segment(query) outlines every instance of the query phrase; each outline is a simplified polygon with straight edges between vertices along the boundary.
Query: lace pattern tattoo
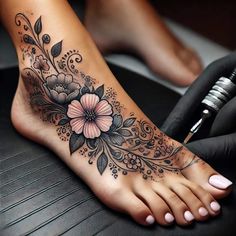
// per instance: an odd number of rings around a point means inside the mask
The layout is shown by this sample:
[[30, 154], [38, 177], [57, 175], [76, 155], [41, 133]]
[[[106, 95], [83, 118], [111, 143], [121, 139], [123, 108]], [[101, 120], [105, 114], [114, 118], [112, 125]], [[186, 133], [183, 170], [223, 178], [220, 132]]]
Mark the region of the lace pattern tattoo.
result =
[[132, 172], [137, 172], [141, 173], [144, 179], [150, 179], [155, 180], [156, 175], [161, 176], [167, 171], [176, 173], [197, 161], [197, 158], [194, 156], [180, 168], [178, 154], [185, 151], [182, 145], [178, 146], [165, 135], [156, 129], [156, 127], [144, 120], [138, 120], [132, 112], [126, 118], [121, 114], [124, 108], [117, 99], [117, 93], [113, 88], [105, 87], [103, 84], [99, 85], [95, 79], [80, 70], [80, 66], [83, 61], [83, 58], [79, 51], [73, 49], [63, 54], [62, 52], [63, 44], [62, 40], [54, 44], [50, 35], [43, 32], [43, 28], [42, 17], [39, 17], [33, 25], [24, 14], [20, 13], [15, 16], [15, 23], [21, 30], [18, 32], [22, 42], [22, 59], [30, 62], [30, 67], [24, 68], [21, 74], [26, 88], [29, 93], [30, 101], [32, 107], [40, 116], [43, 121], [50, 122], [57, 127], [57, 133], [62, 141], [68, 141], [71, 154], [77, 151], [79, 155], [88, 158], [88, 163], [91, 164], [95, 163], [101, 176], [105, 170], [109, 169], [112, 175], [115, 179], [121, 174], [126, 175]]

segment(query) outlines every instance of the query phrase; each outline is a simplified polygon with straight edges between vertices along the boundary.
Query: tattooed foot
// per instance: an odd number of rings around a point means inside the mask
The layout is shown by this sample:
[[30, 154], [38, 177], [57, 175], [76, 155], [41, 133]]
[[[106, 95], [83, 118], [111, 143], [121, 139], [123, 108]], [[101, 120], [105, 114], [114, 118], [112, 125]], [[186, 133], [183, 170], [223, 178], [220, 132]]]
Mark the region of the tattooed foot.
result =
[[[129, 214], [139, 223], [145, 225], [151, 224], [155, 221], [166, 226], [176, 220], [177, 224], [186, 225], [195, 220], [205, 220], [209, 215], [214, 216], [219, 213], [220, 206], [208, 192], [189, 179], [201, 179], [201, 174], [207, 177], [216, 173], [213, 169], [180, 144], [165, 135], [143, 114], [123, 90], [105, 66], [97, 68], [94, 66], [93, 76], [86, 73], [90, 59], [97, 54], [88, 55], [85, 59], [77, 49], [73, 49], [77, 43], [67, 52], [63, 48], [71, 31], [65, 30], [62, 35], [66, 35], [65, 39], [54, 42], [53, 34], [44, 31], [44, 18], [40, 17], [36, 20], [19, 12], [15, 19], [21, 41], [20, 64], [20, 82], [14, 100], [12, 108], [12, 120], [16, 129], [25, 136], [48, 147], [60, 156], [63, 161], [87, 183], [96, 195], [107, 205], [112, 208]], [[100, 56], [96, 61], [100, 66], [102, 59]], [[198, 170], [205, 167], [205, 172]], [[108, 74], [110, 79], [104, 79]], [[183, 175], [190, 176], [188, 180]], [[191, 174], [187, 171], [191, 168]]]
[[181, 86], [187, 86], [193, 82], [202, 69], [201, 62], [197, 54], [191, 49], [181, 43], [170, 31], [155, 11], [147, 0], [130, 1], [124, 0], [112, 0], [108, 2], [105, 0], [100, 0], [98, 1], [87, 1], [87, 7], [85, 17], [85, 23], [86, 27], [92, 36], [100, 50], [104, 53], [112, 51], [122, 50], [133, 51], [138, 54], [147, 64], [153, 72], [164, 77], [174, 83]]

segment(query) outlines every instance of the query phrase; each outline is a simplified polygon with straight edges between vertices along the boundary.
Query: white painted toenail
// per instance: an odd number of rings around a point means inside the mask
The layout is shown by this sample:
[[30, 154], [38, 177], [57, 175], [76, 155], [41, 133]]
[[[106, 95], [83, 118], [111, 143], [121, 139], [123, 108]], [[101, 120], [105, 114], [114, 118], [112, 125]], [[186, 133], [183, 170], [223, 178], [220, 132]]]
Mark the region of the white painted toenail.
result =
[[150, 224], [150, 225], [154, 223], [155, 222], [155, 218], [151, 215], [150, 215], [146, 217], [146, 223]]
[[186, 211], [185, 210], [184, 215], [185, 220], [189, 222], [193, 220], [194, 218], [194, 217], [190, 211]]
[[202, 207], [200, 207], [199, 210], [198, 210], [200, 215], [203, 216], [209, 215], [208, 214], [208, 212], [206, 208]]
[[219, 211], [221, 207], [218, 202], [214, 201], [210, 203], [210, 206], [213, 211]]
[[232, 182], [226, 178], [220, 175], [212, 175], [209, 179], [209, 183], [213, 186], [220, 189], [225, 189], [229, 187], [231, 184], [232, 186]]
[[171, 223], [174, 221], [174, 216], [172, 214], [168, 213], [167, 214], [166, 212], [165, 217], [166, 222]]

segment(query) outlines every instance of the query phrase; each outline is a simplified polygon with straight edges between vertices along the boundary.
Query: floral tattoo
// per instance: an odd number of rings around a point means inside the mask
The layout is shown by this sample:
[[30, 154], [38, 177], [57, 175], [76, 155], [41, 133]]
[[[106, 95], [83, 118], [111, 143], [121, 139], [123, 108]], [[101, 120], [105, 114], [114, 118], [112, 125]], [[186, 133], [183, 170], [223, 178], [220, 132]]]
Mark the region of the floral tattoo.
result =
[[150, 179], [155, 180], [155, 176], [162, 176], [167, 171], [177, 173], [183, 169], [193, 164], [198, 159], [194, 155], [180, 167], [178, 154], [185, 153], [185, 147], [178, 145], [168, 137], [158, 130], [155, 126], [144, 120], [139, 120], [135, 117], [134, 113], [130, 113], [128, 117], [124, 117], [122, 114], [124, 107], [117, 99], [117, 94], [115, 90], [109, 87], [105, 89], [105, 85], [98, 85], [97, 80], [86, 74], [79, 68], [83, 60], [78, 50], [71, 50], [62, 55], [63, 40], [51, 46], [51, 35], [42, 33], [43, 27], [41, 16], [37, 19], [33, 26], [28, 18], [24, 14], [20, 13], [15, 16], [15, 24], [21, 29], [18, 33], [20, 36], [22, 44], [22, 52], [23, 60], [30, 61], [30, 67], [25, 67], [21, 73], [24, 83], [29, 94], [31, 106], [40, 116], [43, 121], [50, 122], [57, 127], [57, 133], [62, 141], [69, 141], [69, 147], [71, 154], [77, 151], [82, 156], [88, 158], [88, 164], [95, 163], [101, 176], [107, 168], [116, 179], [120, 174], [126, 175], [132, 172], [137, 172], [141, 173], [144, 179]]

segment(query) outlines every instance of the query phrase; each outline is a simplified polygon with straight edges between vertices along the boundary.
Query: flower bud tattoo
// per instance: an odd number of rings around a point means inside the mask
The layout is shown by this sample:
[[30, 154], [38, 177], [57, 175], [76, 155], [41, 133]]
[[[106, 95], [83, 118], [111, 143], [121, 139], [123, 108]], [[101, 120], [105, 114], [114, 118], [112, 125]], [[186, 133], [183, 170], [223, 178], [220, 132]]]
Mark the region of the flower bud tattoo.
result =
[[19, 34], [22, 44], [22, 54], [23, 60], [30, 61], [30, 66], [23, 69], [21, 73], [25, 86], [29, 94], [30, 103], [32, 107], [40, 116], [43, 121], [51, 123], [56, 126], [57, 133], [61, 140], [68, 142], [70, 153], [74, 153], [88, 158], [88, 164], [95, 164], [101, 176], [107, 168], [116, 179], [120, 174], [126, 175], [135, 172], [141, 173], [144, 179], [150, 179], [155, 181], [155, 176], [162, 176], [167, 172], [172, 172], [177, 173], [183, 169], [191, 165], [198, 160], [194, 155], [180, 167], [179, 162], [179, 154], [186, 152], [185, 148], [181, 145], [173, 141], [161, 132], [153, 125], [148, 121], [136, 119], [134, 112], [125, 117], [122, 112], [124, 108], [117, 99], [117, 93], [114, 89], [98, 83], [95, 79], [90, 76], [85, 74], [81, 69], [81, 65], [83, 61], [82, 55], [76, 50], [70, 50], [63, 55], [62, 53], [63, 45], [63, 40], [53, 44], [53, 38], [47, 32], [43, 32], [43, 28], [42, 17], [39, 17], [33, 25], [24, 14], [20, 13], [15, 16], [15, 23], [20, 29]]

